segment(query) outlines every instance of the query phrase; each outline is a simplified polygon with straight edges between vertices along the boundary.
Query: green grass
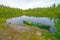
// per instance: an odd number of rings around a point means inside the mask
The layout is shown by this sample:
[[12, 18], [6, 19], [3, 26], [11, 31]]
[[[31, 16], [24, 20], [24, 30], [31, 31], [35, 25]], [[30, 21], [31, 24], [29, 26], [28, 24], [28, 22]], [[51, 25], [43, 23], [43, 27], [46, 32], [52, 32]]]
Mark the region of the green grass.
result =
[[[51, 19], [54, 18], [55, 19], [59, 19], [57, 22], [55, 20], [55, 26], [58, 32], [54, 34], [50, 34], [49, 32], [49, 34], [45, 33], [43, 33], [43, 37], [44, 36], [44, 34], [46, 39], [52, 37], [53, 36], [58, 40], [60, 39], [59, 36], [60, 38], [60, 31], [59, 33], [60, 30], [60, 5], [50, 7], [44, 8], [36, 8], [25, 10], [20, 9], [16, 8], [12, 8], [1, 5], [0, 6], [0, 28], [3, 28], [5, 30], [6, 27], [4, 27], [3, 23], [5, 23], [5, 20], [9, 18], [18, 17], [24, 15], [30, 16], [41, 17], [47, 17]], [[34, 36], [33, 39], [30, 40], [37, 40]], [[25, 37], [27, 34], [23, 34], [25, 35], [21, 35]]]

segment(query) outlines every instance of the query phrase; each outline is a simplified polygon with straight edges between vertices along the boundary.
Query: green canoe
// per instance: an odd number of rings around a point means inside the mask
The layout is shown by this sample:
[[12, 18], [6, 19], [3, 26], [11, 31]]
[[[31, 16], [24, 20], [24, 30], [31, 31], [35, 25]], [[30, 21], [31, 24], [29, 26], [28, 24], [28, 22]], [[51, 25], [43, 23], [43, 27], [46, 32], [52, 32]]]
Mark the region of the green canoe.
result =
[[30, 22], [28, 21], [23, 21], [23, 23], [31, 26], [35, 26], [40, 28], [47, 29], [49, 30], [50, 26], [44, 25], [39, 24]]

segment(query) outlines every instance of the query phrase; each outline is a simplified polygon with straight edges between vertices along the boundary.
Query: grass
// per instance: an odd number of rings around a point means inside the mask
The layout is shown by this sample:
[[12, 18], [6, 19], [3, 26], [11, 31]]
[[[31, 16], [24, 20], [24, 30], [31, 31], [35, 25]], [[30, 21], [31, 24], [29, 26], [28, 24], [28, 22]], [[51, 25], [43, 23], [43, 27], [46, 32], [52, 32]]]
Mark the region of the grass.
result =
[[[18, 9], [18, 8], [10, 8], [10, 7], [6, 7], [6, 6], [0, 5], [0, 40], [9, 40], [9, 38], [8, 37], [11, 36], [12, 38], [10, 40], [20, 40], [21, 39], [21, 40], [40, 40], [40, 38], [41, 38], [41, 40], [43, 39], [43, 40], [45, 39], [48, 40], [48, 38], [51, 38], [51, 40], [60, 40], [59, 36], [60, 37], [60, 32], [59, 31], [60, 31], [60, 6], [58, 5], [54, 7], [53, 5], [52, 7], [47, 7], [47, 8], [33, 8], [34, 9], [22, 10], [22, 9]], [[37, 36], [38, 35], [32, 34], [31, 32], [35, 33], [36, 30], [29, 31], [28, 33], [26, 32], [22, 34], [22, 33], [20, 33], [13, 29], [11, 28], [4, 27], [3, 23], [5, 23], [5, 20], [9, 18], [18, 17], [23, 15], [27, 15], [27, 16], [35, 16], [35, 17], [48, 17], [49, 18], [52, 19], [53, 17], [54, 19], [59, 19], [57, 22], [55, 22], [55, 27], [56, 27], [56, 29], [58, 30], [58, 32], [54, 34], [50, 33], [49, 32], [47, 33], [45, 31], [42, 31], [43, 33], [42, 33], [42, 36], [40, 37], [40, 36]], [[26, 39], [26, 37], [29, 35], [30, 36], [29, 39]], [[4, 35], [5, 32], [9, 33], [7, 35]], [[19, 35], [16, 38], [15, 35]], [[43, 37], [42, 39], [41, 37]], [[40, 31], [41, 32], [41, 31]], [[30, 33], [31, 33], [31, 34]], [[44, 38], [45, 37], [45, 38]], [[51, 38], [52, 37], [52, 38]]]

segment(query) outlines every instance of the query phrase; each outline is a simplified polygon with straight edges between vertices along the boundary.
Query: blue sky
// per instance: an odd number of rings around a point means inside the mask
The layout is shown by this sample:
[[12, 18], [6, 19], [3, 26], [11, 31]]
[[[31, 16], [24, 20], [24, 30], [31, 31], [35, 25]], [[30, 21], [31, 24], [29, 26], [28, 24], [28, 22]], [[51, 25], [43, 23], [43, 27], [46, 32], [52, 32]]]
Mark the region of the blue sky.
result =
[[8, 6], [17, 8], [26, 9], [39, 7], [47, 7], [53, 5], [54, 3], [59, 4], [60, 2], [60, 0], [0, 0], [0, 4], [3, 5], [1, 4]]

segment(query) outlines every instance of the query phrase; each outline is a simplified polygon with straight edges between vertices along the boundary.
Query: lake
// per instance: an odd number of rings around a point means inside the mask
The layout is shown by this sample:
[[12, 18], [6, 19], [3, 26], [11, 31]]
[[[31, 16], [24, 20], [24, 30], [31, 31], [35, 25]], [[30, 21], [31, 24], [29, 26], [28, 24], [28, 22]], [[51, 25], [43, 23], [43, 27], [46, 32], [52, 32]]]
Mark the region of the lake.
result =
[[24, 23], [23, 22], [24, 20], [27, 21], [40, 24], [47, 25], [51, 26], [50, 27], [49, 31], [50, 29], [50, 32], [56, 32], [56, 28], [54, 28], [54, 19], [50, 20], [50, 18], [46, 17], [36, 17], [30, 16], [32, 17], [26, 16], [20, 16], [22, 17], [11, 18], [6, 20], [6, 23], [10, 23], [14, 25], [23, 25]]

